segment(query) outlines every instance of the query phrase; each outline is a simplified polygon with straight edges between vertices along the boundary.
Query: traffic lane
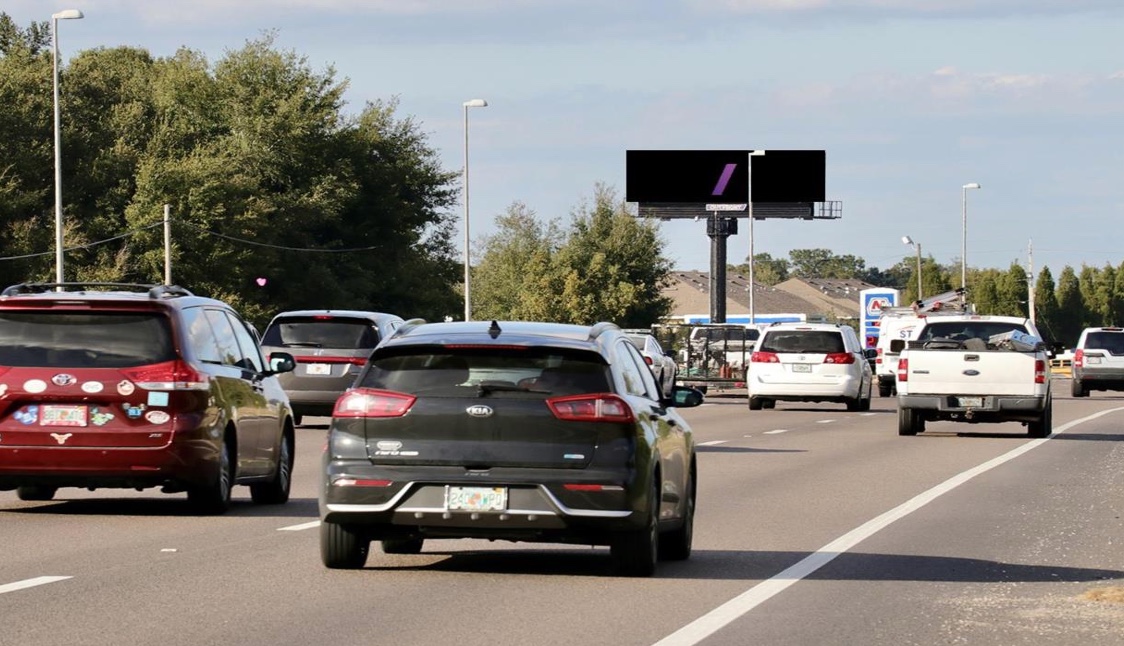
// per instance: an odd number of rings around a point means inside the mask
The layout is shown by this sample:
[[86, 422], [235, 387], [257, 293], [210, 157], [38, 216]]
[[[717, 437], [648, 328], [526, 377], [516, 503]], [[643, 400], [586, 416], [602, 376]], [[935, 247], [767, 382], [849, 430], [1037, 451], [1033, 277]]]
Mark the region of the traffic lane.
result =
[[193, 549], [201, 546], [226, 545], [276, 532], [280, 529], [317, 521], [317, 501], [320, 465], [324, 436], [320, 431], [297, 429], [292, 491], [289, 502], [282, 505], [255, 505], [250, 499], [249, 487], [234, 487], [231, 510], [223, 516], [198, 516], [187, 503], [186, 494], [161, 494], [157, 488], [139, 491], [124, 489], [100, 489], [92, 492], [74, 488], [60, 489], [55, 500], [47, 502], [27, 502], [19, 500], [15, 492], [0, 492], [0, 570], [0, 585], [44, 575], [80, 575], [105, 566], [126, 565], [138, 559], [143, 560], [166, 549]]
[[[1061, 432], [1031, 451], [980, 475], [895, 522], [705, 640], [704, 644], [776, 643], [915, 644], [954, 643], [1052, 644], [1117, 643], [1124, 632], [1124, 604], [1097, 602], [1085, 597], [1091, 590], [1124, 586], [1124, 550], [1120, 549], [1124, 512], [1124, 435], [1120, 430], [1123, 409]], [[1090, 413], [1087, 401], [1080, 406]]]

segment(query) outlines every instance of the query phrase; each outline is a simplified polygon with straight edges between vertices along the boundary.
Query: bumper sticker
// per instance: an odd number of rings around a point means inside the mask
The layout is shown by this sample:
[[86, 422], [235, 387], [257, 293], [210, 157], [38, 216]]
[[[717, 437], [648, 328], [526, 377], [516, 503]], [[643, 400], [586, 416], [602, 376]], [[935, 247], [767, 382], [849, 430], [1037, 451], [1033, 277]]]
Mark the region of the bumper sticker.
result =
[[135, 390], [134, 384], [127, 380], [123, 380], [117, 384], [116, 388], [118, 393], [123, 396], [128, 396], [132, 394]]
[[13, 414], [13, 418], [22, 424], [27, 425], [31, 425], [37, 423], [39, 409], [38, 405], [30, 405], [22, 408]]
[[148, 393], [147, 400], [147, 406], [167, 406], [169, 402], [169, 393], [165, 392], [153, 391]]
[[32, 379], [27, 381], [23, 385], [23, 387], [26, 392], [35, 394], [44, 392], [47, 387], [46, 382], [38, 379]]
[[142, 404], [134, 406], [134, 405], [127, 403], [122, 404], [122, 405], [126, 415], [129, 419], [139, 419], [143, 414], [146, 407]]
[[90, 409], [91, 422], [96, 426], [103, 426], [116, 417], [114, 414], [99, 408], [94, 407]]
[[100, 393], [104, 389], [104, 385], [100, 382], [90, 381], [92, 382], [84, 382], [81, 386], [81, 390], [87, 393], [92, 394]]
[[161, 424], [165, 423], [170, 419], [170, 415], [164, 411], [156, 410], [152, 410], [145, 414], [145, 418], [151, 423], [156, 424]]

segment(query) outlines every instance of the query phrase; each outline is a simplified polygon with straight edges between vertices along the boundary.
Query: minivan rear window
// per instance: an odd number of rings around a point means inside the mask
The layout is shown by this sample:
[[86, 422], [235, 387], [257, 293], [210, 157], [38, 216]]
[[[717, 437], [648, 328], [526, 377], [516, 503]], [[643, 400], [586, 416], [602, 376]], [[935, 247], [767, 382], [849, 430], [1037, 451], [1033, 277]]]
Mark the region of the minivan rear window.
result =
[[1089, 350], [1103, 350], [1113, 355], [1124, 355], [1124, 333], [1116, 332], [1090, 332], [1085, 341], [1084, 349]]
[[0, 311], [0, 365], [19, 367], [118, 368], [154, 364], [176, 359], [168, 318], [160, 312], [72, 312], [57, 310], [33, 312]]
[[490, 348], [451, 348], [431, 346], [375, 357], [357, 386], [438, 397], [495, 396], [544, 397], [605, 392], [609, 391], [608, 367], [596, 353], [564, 351], [547, 348], [508, 349]]
[[767, 332], [758, 351], [777, 353], [806, 353], [829, 354], [846, 352], [842, 334], [834, 331], [799, 330], [777, 331]]
[[324, 319], [313, 317], [293, 317], [274, 321], [265, 332], [261, 344], [267, 346], [328, 348], [333, 349], [372, 349], [379, 343], [379, 333], [368, 320], [340, 317]]

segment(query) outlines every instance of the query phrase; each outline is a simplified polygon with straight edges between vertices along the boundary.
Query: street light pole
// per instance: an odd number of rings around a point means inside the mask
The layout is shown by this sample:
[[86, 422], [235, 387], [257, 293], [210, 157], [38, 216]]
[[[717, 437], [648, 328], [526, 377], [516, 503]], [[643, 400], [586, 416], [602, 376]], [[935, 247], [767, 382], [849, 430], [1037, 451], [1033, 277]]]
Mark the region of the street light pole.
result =
[[464, 125], [464, 158], [463, 173], [464, 195], [463, 207], [464, 211], [464, 321], [471, 321], [470, 278], [470, 240], [469, 217], [469, 162], [468, 109], [472, 107], [485, 107], [489, 104], [484, 99], [473, 99], [463, 103]]
[[[55, 183], [56, 282], [61, 284], [64, 280], [64, 253], [61, 174], [61, 141], [59, 87], [59, 52], [57, 32], [59, 20], [68, 19], [80, 19], [84, 17], [81, 11], [74, 9], [69, 9], [52, 14], [53, 88], [54, 165]], [[62, 287], [58, 286], [57, 290], [62, 292]]]
[[909, 235], [902, 237], [902, 242], [907, 245], [911, 245], [915, 247], [916, 251], [917, 288], [917, 301], [921, 301], [923, 297], [922, 292], [922, 268], [921, 247], [920, 243], [913, 241]]
[[966, 302], [967, 295], [966, 274], [966, 251], [967, 229], [967, 189], [981, 189], [981, 184], [973, 182], [962, 185], [962, 234], [961, 273], [962, 303]]

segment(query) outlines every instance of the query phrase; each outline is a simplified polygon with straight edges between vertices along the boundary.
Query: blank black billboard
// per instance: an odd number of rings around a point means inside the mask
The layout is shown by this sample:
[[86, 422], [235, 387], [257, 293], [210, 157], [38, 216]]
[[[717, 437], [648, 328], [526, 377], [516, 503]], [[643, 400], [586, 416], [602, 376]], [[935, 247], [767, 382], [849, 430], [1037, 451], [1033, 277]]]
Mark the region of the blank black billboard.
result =
[[693, 151], [676, 150], [628, 150], [626, 154], [626, 201], [658, 203], [748, 203], [750, 176], [748, 165], [752, 159], [752, 190], [754, 203], [775, 202], [826, 202], [825, 179], [826, 156], [823, 150], [769, 150], [763, 155], [750, 156], [748, 150]]
[[647, 150], [628, 150], [626, 154], [626, 202], [651, 202], [744, 203], [748, 201], [748, 151], [740, 150], [717, 151]]

